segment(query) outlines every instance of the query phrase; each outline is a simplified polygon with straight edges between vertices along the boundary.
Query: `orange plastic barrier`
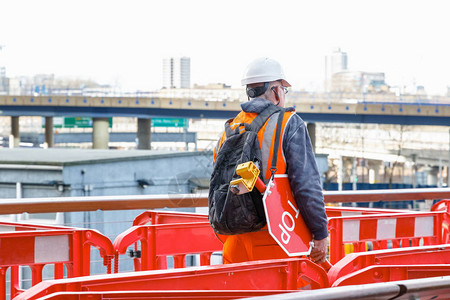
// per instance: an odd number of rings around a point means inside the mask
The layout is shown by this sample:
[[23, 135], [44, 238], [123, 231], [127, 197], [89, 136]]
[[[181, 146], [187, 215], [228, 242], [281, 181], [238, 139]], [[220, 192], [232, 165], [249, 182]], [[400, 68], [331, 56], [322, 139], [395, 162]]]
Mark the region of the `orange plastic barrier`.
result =
[[27, 224], [13, 222], [0, 222], [0, 233], [9, 232], [24, 231], [45, 230], [65, 229], [69, 229], [69, 227], [60, 226], [52, 225], [29, 224]]
[[[136, 271], [144, 270], [161, 269], [167, 268], [166, 259], [167, 255], [174, 255], [175, 268], [183, 267], [186, 265], [185, 258], [187, 254], [200, 254], [200, 261], [201, 265], [206, 265], [210, 264], [210, 259], [213, 252], [222, 250], [222, 245], [217, 239], [212, 229], [204, 222], [208, 222], [208, 218], [207, 214], [190, 213], [175, 211], [148, 210], [142, 213], [135, 218], [133, 222], [133, 227], [116, 237], [114, 244], [116, 252], [115, 266], [114, 270], [116, 274], [119, 269], [119, 262], [118, 255], [126, 253], [128, 247], [134, 244], [134, 265]], [[188, 238], [187, 234], [194, 234], [195, 237], [202, 236], [198, 245], [193, 239], [183, 240], [183, 246], [178, 243], [171, 243], [171, 240], [160, 240], [163, 231], [172, 239]], [[199, 222], [204, 224], [188, 228], [183, 228], [183, 226], [159, 227], [148, 228], [139, 230], [140, 225], [184, 224], [199, 223]], [[137, 242], [140, 241], [142, 245], [140, 251]], [[156, 252], [160, 250], [164, 251], [164, 254]], [[169, 244], [173, 249], [167, 249]], [[170, 230], [175, 230], [171, 234]]]
[[141, 225], [156, 224], [168, 224], [179, 223], [202, 222], [207, 222], [209, 217], [205, 214], [190, 213], [174, 211], [165, 211], [149, 210], [142, 213], [135, 218], [133, 222], [133, 226]]
[[416, 265], [423, 264], [450, 264], [450, 245], [434, 245], [430, 246], [403, 248], [355, 253], [349, 254], [334, 265], [328, 272], [328, 276], [330, 284], [334, 284], [338, 279], [352, 273], [374, 265], [408, 265], [412, 263]]
[[[142, 213], [135, 218], [133, 222], [133, 226], [139, 225], [156, 224], [188, 223], [191, 222], [203, 222], [208, 221], [208, 217], [206, 214], [190, 213], [175, 211], [167, 211], [149, 210]], [[356, 207], [348, 207], [326, 206], [326, 213], [328, 217], [341, 217], [355, 215], [380, 214], [393, 213], [409, 213], [412, 212], [407, 210], [391, 209], [362, 208]]]
[[[166, 268], [166, 256], [174, 256], [174, 263], [176, 268], [185, 267], [186, 265], [185, 259], [187, 254], [200, 254], [200, 261], [201, 265], [209, 265], [212, 252], [221, 251], [223, 246], [208, 222], [194, 222], [192, 223], [184, 223], [164, 224], [135, 226], [120, 234], [115, 240], [113, 244], [116, 251], [117, 255], [126, 253], [128, 247], [140, 241], [141, 245], [140, 259], [135, 259], [135, 271], [161, 269]], [[114, 271], [117, 273], [119, 267], [117, 262]], [[119, 261], [116, 257], [115, 262]]]
[[450, 199], [445, 199], [443, 200], [442, 200], [432, 206], [431, 211], [445, 211], [450, 213]]
[[447, 213], [445, 215], [444, 213], [443, 224], [442, 222], [443, 231], [442, 236], [443, 234], [443, 243], [450, 243], [450, 199], [444, 199], [437, 203], [432, 206], [431, 211], [443, 211]]
[[0, 249], [0, 300], [6, 299], [6, 274], [8, 269], [10, 269], [11, 287], [11, 298], [23, 291], [19, 287], [19, 266], [29, 266], [32, 274], [32, 286], [42, 281], [42, 271], [45, 266], [51, 264], [55, 266], [54, 278], [63, 278], [64, 274], [64, 266], [66, 266], [68, 277], [90, 275], [90, 247], [92, 246], [97, 248], [103, 258], [104, 264], [107, 268], [107, 273], [111, 273], [111, 260], [114, 256], [114, 250], [110, 240], [96, 231], [84, 229], [66, 227], [33, 225], [26, 225], [15, 223], [0, 223]]
[[341, 217], [357, 215], [381, 214], [392, 213], [409, 213], [412, 212], [407, 210], [391, 209], [381, 209], [367, 208], [349, 207], [327, 206], [326, 207], [326, 213], [328, 218], [335, 217]]
[[446, 276], [450, 275], [450, 264], [434, 264], [428, 265], [424, 264], [422, 265], [374, 265], [352, 273], [342, 277], [336, 280], [333, 285], [334, 287], [339, 286], [365, 284], [413, 279], [426, 278], [431, 277]]
[[201, 300], [206, 299], [228, 300], [255, 297], [270, 296], [284, 293], [293, 292], [295, 291], [265, 290], [261, 291], [257, 290], [253, 291], [190, 291], [184, 290], [176, 291], [171, 290], [167, 291], [114, 291], [92, 292], [59, 292], [50, 294], [50, 295], [39, 298], [41, 300], [110, 300], [117, 299], [121, 300], [126, 299], [150, 300], [161, 299], [177, 299], [182, 300], [190, 299]]
[[236, 290], [240, 291], [261, 290], [293, 291], [299, 289], [317, 289], [329, 287], [328, 279], [325, 271], [319, 266], [306, 259], [291, 258], [287, 259], [260, 261], [225, 265], [206, 266], [193, 268], [135, 272], [62, 279], [42, 282], [24, 292], [16, 297], [15, 300], [31, 300], [58, 292], [101, 291], [148, 291], [157, 290], [161, 291], [172, 290], [198, 290], [211, 291]]
[[387, 249], [387, 241], [392, 241], [392, 248], [402, 247], [419, 246], [422, 239], [424, 245], [434, 245], [442, 243], [442, 225], [445, 212], [430, 212], [428, 213], [410, 213], [388, 214], [380, 214], [330, 218], [328, 226], [330, 234], [330, 261], [333, 265], [345, 256], [344, 247], [345, 244], [353, 244], [355, 252], [366, 252], [367, 242], [372, 242], [373, 250]]

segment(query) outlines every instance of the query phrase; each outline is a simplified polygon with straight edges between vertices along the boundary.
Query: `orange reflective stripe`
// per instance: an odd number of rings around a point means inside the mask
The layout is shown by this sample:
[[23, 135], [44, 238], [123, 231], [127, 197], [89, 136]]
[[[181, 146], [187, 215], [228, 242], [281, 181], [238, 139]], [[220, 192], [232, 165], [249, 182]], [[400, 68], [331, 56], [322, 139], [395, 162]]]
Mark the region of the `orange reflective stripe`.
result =
[[[279, 174], [285, 174], [287, 170], [286, 165], [285, 159], [284, 157], [282, 144], [283, 144], [284, 131], [287, 123], [292, 116], [295, 112], [286, 112], [283, 119], [281, 133], [279, 143], [277, 161], [277, 166], [276, 164], [277, 169], [276, 173]], [[268, 179], [270, 178], [271, 174], [270, 168], [272, 164], [273, 155], [272, 151], [269, 156], [268, 162], [267, 165], [265, 178]], [[276, 125], [275, 127], [272, 134], [271, 150], [272, 149], [274, 148]], [[265, 126], [267, 125], [266, 123]]]

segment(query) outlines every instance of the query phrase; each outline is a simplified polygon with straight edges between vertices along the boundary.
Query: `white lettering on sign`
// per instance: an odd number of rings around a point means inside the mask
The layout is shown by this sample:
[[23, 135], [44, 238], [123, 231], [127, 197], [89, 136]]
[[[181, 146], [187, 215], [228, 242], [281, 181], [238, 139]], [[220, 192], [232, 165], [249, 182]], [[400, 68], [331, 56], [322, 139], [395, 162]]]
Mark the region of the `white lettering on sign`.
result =
[[[289, 212], [285, 211], [284, 211], [282, 215], [281, 220], [282, 224], [279, 224], [279, 228], [280, 228], [282, 232], [281, 235], [281, 239], [284, 244], [288, 244], [291, 236], [289, 232], [292, 232], [295, 228], [295, 221], [293, 216]], [[297, 219], [299, 215], [299, 210], [295, 208], [295, 207], [288, 199], [288, 202], [289, 206], [293, 209], [296, 214], [295, 213], [295, 218]], [[291, 225], [287, 225], [286, 218], [289, 218], [290, 220]]]
[[[294, 227], [295, 229], [295, 224], [294, 219], [290, 213], [286, 211], [282, 213], [282, 222], [284, 227], [289, 231], [293, 231]], [[288, 217], [290, 220], [291, 226], [288, 226], [286, 221], [286, 217]]]
[[291, 207], [296, 213], [296, 214], [295, 218], [298, 218], [299, 212], [299, 210], [295, 208], [295, 207], [288, 199], [288, 203]]
[[281, 235], [281, 239], [284, 244], [287, 244], [288, 243], [290, 239], [290, 235], [286, 230], [280, 223], [279, 226], [282, 231]]

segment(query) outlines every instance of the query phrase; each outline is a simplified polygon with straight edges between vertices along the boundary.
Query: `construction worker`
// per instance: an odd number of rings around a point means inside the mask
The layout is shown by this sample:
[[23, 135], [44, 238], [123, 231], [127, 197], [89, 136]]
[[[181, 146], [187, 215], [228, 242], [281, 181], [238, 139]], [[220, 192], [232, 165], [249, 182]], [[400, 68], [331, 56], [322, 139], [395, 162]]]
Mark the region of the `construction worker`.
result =
[[[287, 110], [284, 116], [281, 134], [280, 150], [282, 155], [278, 155], [277, 164], [277, 174], [287, 174], [293, 195], [304, 220], [313, 236], [314, 246], [310, 255], [313, 261], [320, 264], [326, 260], [328, 248], [328, 230], [320, 178], [309, 136], [304, 121], [292, 110]], [[241, 105], [242, 110], [235, 119], [244, 120], [249, 123], [259, 114], [272, 105], [285, 107], [285, 96], [291, 86], [286, 79], [281, 66], [277, 61], [269, 58], [260, 58], [253, 61], [248, 65], [241, 82], [246, 88], [249, 101]], [[252, 260], [280, 258], [288, 258], [287, 254], [277, 245], [265, 226], [261, 231], [232, 235], [218, 235], [224, 243], [223, 252], [223, 263], [234, 263]], [[270, 118], [258, 133], [263, 159], [263, 163], [267, 163], [265, 178], [267, 182], [271, 175], [269, 170], [272, 156], [270, 142], [275, 130], [274, 122]], [[224, 139], [224, 134], [215, 150], [214, 159], [217, 151]], [[271, 138], [266, 138], [267, 132]]]

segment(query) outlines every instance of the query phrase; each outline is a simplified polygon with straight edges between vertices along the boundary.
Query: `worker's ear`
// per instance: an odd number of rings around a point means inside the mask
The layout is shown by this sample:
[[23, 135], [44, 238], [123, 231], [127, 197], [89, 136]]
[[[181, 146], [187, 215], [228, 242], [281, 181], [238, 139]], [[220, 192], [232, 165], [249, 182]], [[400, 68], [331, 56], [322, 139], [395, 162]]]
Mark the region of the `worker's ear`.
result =
[[279, 104], [280, 100], [278, 93], [275, 91], [276, 87], [277, 86], [275, 86], [270, 89], [274, 92], [276, 100], [278, 101], [278, 102], [277, 106]]

